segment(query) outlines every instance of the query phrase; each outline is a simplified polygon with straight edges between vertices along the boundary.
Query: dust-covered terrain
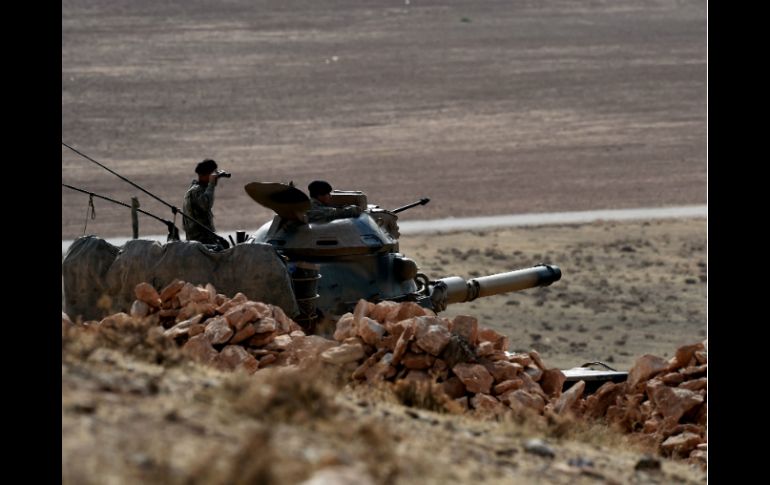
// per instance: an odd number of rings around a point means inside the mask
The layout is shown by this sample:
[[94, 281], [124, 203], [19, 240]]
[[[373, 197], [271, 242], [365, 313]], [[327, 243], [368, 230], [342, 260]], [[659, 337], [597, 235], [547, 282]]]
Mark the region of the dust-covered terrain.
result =
[[[699, 1], [388, 1], [335, 0], [278, 2], [240, 0], [214, 6], [204, 2], [102, 2], [68, 0], [62, 1], [62, 140], [178, 206], [200, 160], [211, 156], [234, 175], [219, 185], [214, 213], [218, 230], [255, 229], [272, 215], [245, 195], [244, 185], [253, 181], [293, 181], [303, 188], [313, 179], [327, 178], [335, 188], [366, 191], [371, 202], [391, 209], [425, 196], [433, 201], [420, 211], [420, 219], [518, 213], [699, 204], [706, 201], [706, 5]], [[126, 202], [138, 194], [143, 209], [171, 218], [170, 210], [98, 167], [62, 147], [62, 181]], [[131, 234], [127, 209], [96, 201], [96, 217], [87, 227], [105, 237]], [[88, 196], [62, 188], [62, 239], [82, 234]], [[143, 234], [163, 233], [163, 226], [143, 217], [139, 228]]]

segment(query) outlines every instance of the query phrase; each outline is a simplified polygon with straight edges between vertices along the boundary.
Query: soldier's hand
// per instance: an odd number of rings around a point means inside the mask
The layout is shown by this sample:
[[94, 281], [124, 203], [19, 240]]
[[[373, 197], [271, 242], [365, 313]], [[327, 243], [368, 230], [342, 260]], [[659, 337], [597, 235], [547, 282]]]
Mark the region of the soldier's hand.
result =
[[355, 205], [347, 205], [345, 209], [347, 210], [350, 215], [350, 217], [357, 217], [362, 213], [361, 208]]
[[210, 174], [209, 179], [209, 183], [216, 185], [218, 177], [217, 173], [215, 172], [214, 172]]

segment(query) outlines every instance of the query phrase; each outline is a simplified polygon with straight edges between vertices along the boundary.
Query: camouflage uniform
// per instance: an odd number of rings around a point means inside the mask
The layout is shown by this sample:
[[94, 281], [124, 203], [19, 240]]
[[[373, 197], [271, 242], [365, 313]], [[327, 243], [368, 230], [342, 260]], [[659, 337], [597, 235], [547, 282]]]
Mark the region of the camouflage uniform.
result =
[[[213, 222], [213, 214], [212, 209], [214, 201], [214, 193], [216, 184], [210, 184], [203, 185], [197, 180], [193, 180], [184, 197], [183, 211], [187, 215], [198, 221], [207, 227], [213, 232], [215, 230]], [[186, 235], [186, 240], [192, 240], [199, 241], [205, 244], [218, 244], [217, 238], [212, 234], [206, 231], [193, 221], [183, 218], [183, 225]]]
[[337, 219], [354, 217], [358, 217], [361, 213], [361, 209], [357, 206], [353, 205], [349, 205], [343, 208], [328, 206], [314, 197], [311, 197], [311, 208], [306, 213], [308, 222], [328, 222]]

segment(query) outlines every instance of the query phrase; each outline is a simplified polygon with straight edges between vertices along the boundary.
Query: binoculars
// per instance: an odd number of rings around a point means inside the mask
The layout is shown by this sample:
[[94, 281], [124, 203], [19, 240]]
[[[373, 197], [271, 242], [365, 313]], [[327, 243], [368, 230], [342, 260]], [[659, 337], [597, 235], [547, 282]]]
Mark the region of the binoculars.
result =
[[220, 178], [230, 178], [232, 174], [223, 170], [218, 170], [214, 173]]

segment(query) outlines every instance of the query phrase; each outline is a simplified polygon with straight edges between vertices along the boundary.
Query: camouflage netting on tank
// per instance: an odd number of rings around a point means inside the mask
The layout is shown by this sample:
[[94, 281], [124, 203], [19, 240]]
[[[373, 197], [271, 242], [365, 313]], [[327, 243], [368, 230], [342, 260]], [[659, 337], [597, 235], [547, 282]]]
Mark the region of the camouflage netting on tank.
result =
[[147, 240], [131, 240], [121, 247], [117, 247], [97, 237], [87, 236], [75, 240], [63, 260], [62, 269], [65, 298], [65, 311], [74, 318], [97, 319], [116, 311], [128, 311], [135, 297], [134, 289], [140, 282], [148, 282], [158, 290], [177, 279], [203, 285], [210, 283], [228, 294], [242, 293], [249, 298], [281, 307], [290, 316], [300, 313], [293, 295], [291, 281], [284, 264], [272, 246], [265, 244], [241, 244], [220, 252], [212, 252], [198, 242], [177, 241], [164, 244]]

